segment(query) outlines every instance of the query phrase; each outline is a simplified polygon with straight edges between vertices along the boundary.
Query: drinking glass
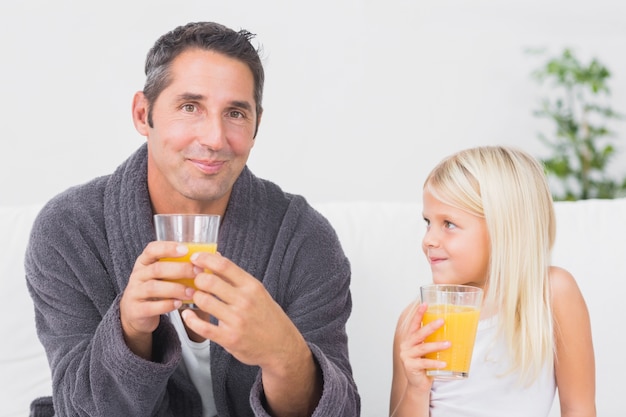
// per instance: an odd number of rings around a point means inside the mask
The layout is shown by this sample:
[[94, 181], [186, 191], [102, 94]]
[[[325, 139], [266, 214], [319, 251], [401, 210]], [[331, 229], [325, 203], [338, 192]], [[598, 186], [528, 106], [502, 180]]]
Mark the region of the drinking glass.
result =
[[[157, 214], [153, 216], [157, 240], [162, 241], [173, 241], [182, 243], [189, 248], [188, 253], [180, 257], [161, 258], [160, 261], [179, 262], [190, 262], [190, 257], [197, 252], [204, 252], [215, 253], [217, 250], [217, 242], [220, 219], [220, 215], [196, 214]], [[168, 281], [181, 283], [188, 287], [196, 289], [194, 277], [174, 279]], [[198, 308], [191, 300], [183, 300], [183, 307], [188, 308]]]
[[437, 352], [429, 353], [424, 357], [447, 362], [446, 367], [441, 369], [428, 369], [426, 374], [437, 379], [463, 379], [468, 377], [474, 344], [478, 325], [483, 294], [483, 289], [465, 285], [432, 284], [420, 287], [421, 301], [428, 304], [428, 308], [422, 319], [422, 326], [442, 317], [445, 324], [425, 339], [425, 343], [432, 342], [447, 341], [451, 342], [451, 346], [447, 349]]

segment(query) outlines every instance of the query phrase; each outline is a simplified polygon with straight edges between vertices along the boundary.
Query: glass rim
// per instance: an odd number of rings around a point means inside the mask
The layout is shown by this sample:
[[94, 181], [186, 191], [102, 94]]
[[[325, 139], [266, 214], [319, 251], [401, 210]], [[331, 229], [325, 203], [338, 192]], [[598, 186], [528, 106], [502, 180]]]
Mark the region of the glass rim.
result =
[[462, 284], [436, 284], [426, 284], [421, 286], [420, 289], [427, 291], [434, 291], [457, 292], [482, 292], [483, 290], [482, 288], [474, 286]]
[[218, 218], [222, 216], [215, 214], [192, 213], [158, 213], [153, 215], [154, 218], [161, 217], [216, 217]]

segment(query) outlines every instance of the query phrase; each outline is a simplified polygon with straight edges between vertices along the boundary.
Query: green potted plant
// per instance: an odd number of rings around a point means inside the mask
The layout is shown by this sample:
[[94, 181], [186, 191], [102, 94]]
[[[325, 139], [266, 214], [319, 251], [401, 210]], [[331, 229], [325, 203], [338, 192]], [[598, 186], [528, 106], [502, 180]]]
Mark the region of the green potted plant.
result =
[[594, 58], [586, 65], [580, 62], [570, 48], [565, 48], [560, 55], [550, 58], [539, 68], [532, 73], [532, 77], [541, 84], [549, 81], [553, 87], [552, 94], [542, 100], [541, 108], [533, 113], [537, 117], [548, 118], [553, 122], [555, 130], [551, 137], [539, 132], [539, 138], [551, 151], [551, 157], [541, 158], [551, 183], [554, 200], [576, 200], [596, 198], [613, 198], [626, 195], [626, 177], [620, 180], [610, 177], [606, 170], [610, 161], [616, 154], [617, 150], [614, 144], [616, 138], [607, 125], [610, 119], [624, 120], [624, 116], [612, 110], [607, 101], [610, 91], [607, 83], [611, 74], [607, 67]]

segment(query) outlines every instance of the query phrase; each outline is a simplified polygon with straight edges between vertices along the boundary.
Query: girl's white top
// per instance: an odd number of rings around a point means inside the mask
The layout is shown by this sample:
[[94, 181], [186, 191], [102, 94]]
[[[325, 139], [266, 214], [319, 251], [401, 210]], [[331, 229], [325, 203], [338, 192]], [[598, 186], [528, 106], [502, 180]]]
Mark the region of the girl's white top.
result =
[[430, 417], [535, 417], [548, 416], [554, 399], [556, 387], [554, 369], [544, 369], [540, 377], [530, 386], [518, 383], [518, 373], [506, 373], [511, 363], [506, 354], [504, 341], [501, 337], [495, 338], [497, 329], [497, 317], [479, 321], [477, 334], [468, 378], [464, 380], [441, 381], [435, 380], [431, 390]]
[[176, 309], [168, 314], [176, 330], [181, 341], [182, 353], [183, 360], [181, 365], [195, 386], [201, 396], [203, 408], [203, 417], [216, 417], [217, 413], [213, 395], [210, 362], [210, 340], [198, 343], [190, 340], [185, 329], [179, 312]]

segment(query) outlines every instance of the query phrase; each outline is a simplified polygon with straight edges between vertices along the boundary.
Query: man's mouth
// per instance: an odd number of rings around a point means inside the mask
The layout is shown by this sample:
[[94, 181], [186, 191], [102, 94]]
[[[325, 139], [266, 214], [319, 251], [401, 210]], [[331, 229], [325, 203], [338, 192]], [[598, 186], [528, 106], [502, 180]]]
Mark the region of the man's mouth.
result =
[[226, 163], [223, 161], [214, 161], [210, 160], [194, 159], [191, 158], [187, 160], [190, 162], [203, 173], [209, 175], [213, 175], [218, 173], [224, 165]]

